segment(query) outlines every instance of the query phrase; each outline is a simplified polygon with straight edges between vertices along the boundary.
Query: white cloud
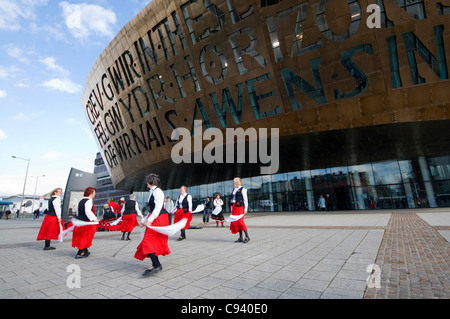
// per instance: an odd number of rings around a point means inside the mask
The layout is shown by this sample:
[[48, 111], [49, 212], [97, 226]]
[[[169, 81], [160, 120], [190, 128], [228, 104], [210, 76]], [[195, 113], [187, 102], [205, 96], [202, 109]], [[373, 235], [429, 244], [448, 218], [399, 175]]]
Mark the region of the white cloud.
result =
[[33, 50], [29, 49], [24, 49], [14, 45], [8, 45], [6, 47], [8, 55], [12, 57], [22, 63], [29, 64], [31, 64], [30, 63], [26, 56], [33, 53]]
[[24, 71], [18, 68], [13, 66], [9, 67], [5, 67], [0, 65], [0, 79], [13, 78], [20, 74], [18, 73], [23, 73]]
[[75, 38], [84, 39], [93, 35], [100, 36], [105, 36], [110, 38], [114, 37], [114, 33], [113, 28], [117, 21], [116, 14], [112, 11], [101, 6], [84, 3], [78, 4], [70, 4], [66, 1], [59, 3], [63, 10], [63, 14], [65, 21], [67, 27]]
[[56, 151], [49, 151], [41, 157], [43, 158], [41, 159], [45, 159], [52, 160], [57, 159], [63, 155], [63, 153]]
[[49, 69], [57, 72], [60, 76], [64, 77], [68, 77], [70, 74], [70, 72], [62, 67], [56, 63], [56, 59], [53, 57], [49, 57], [39, 60], [42, 63]]
[[17, 114], [13, 117], [13, 120], [20, 121], [28, 121], [36, 117], [37, 115], [36, 113], [32, 113], [26, 114], [22, 112], [21, 112]]
[[0, 90], [0, 98], [5, 98], [7, 96], [7, 92], [3, 90]]
[[0, 140], [3, 140], [7, 138], [7, 137], [6, 133], [2, 130], [0, 128]]
[[78, 84], [75, 83], [69, 79], [61, 78], [56, 78], [49, 80], [42, 83], [43, 86], [48, 88], [52, 90], [60, 91], [68, 93], [73, 94], [81, 92], [82, 88], [82, 86]]
[[22, 24], [23, 20], [32, 20], [36, 18], [35, 7], [45, 5], [47, 4], [48, 0], [19, 0], [21, 1], [13, 0], [0, 0], [0, 30], [16, 31], [22, 29]]

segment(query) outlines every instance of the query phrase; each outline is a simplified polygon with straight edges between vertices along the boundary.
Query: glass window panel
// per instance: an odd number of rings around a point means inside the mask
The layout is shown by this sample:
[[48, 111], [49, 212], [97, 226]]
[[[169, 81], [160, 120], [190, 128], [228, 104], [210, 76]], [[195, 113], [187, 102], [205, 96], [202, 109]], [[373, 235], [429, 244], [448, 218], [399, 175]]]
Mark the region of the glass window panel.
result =
[[209, 190], [208, 185], [200, 185], [199, 188], [199, 197], [203, 199], [207, 197], [205, 196], [211, 196], [211, 194], [207, 191]]
[[249, 190], [249, 192], [256, 192], [259, 193], [261, 192], [262, 184], [262, 180], [261, 176], [251, 177], [251, 191], [250, 190], [250, 188], [248, 188]]
[[349, 175], [349, 182], [353, 186], [361, 186], [374, 185], [375, 183], [372, 167], [370, 164], [364, 164], [360, 165], [356, 165], [350, 166], [348, 167]]
[[374, 176], [374, 180], [375, 184], [379, 185], [388, 184], [398, 184], [402, 181], [398, 163], [397, 161], [388, 161], [390, 162], [374, 163], [372, 165]]
[[429, 164], [430, 172], [432, 180], [450, 179], [450, 157], [448, 156], [442, 156], [444, 157], [439, 157], [429, 158]]
[[331, 174], [330, 176], [330, 180], [333, 185], [347, 185], [348, 183], [348, 167], [344, 166], [342, 167], [335, 167], [330, 169]]
[[439, 207], [443, 207], [450, 206], [450, 181], [439, 181], [433, 183], [436, 194], [436, 201]]
[[262, 182], [262, 193], [272, 193], [272, 176], [268, 175], [263, 175], [265, 176], [261, 176]]
[[311, 170], [312, 182], [313, 188], [315, 189], [319, 189], [324, 190], [329, 188], [329, 182], [330, 178], [329, 169], [314, 169], [316, 170]]
[[305, 180], [301, 177], [301, 173], [299, 172], [295, 172], [291, 173], [287, 173], [287, 180], [289, 184], [289, 186], [288, 186], [290, 191], [297, 191], [304, 190], [305, 188]]
[[288, 187], [288, 182], [285, 174], [276, 174], [272, 176], [272, 192], [276, 193], [277, 192], [283, 192], [287, 191]]

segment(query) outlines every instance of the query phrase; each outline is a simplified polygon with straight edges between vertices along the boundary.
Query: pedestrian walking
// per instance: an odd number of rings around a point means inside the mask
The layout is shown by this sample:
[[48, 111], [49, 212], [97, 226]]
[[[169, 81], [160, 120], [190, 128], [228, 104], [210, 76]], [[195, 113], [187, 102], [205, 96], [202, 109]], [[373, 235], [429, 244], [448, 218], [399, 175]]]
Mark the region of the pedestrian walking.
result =
[[209, 217], [211, 210], [211, 203], [210, 198], [211, 197], [207, 196], [204, 202], [204, 207], [205, 207], [203, 211], [203, 220], [202, 224], [209, 224]]
[[149, 174], [146, 178], [147, 187], [149, 188], [149, 200], [148, 198], [149, 213], [146, 218], [142, 220], [142, 224], [146, 226], [143, 239], [137, 248], [134, 258], [142, 261], [146, 258], [150, 258], [152, 262], [152, 266], [144, 272], [142, 276], [146, 277], [162, 271], [162, 266], [159, 260], [158, 256], [165, 256], [170, 254], [170, 250], [168, 244], [168, 236], [158, 232], [148, 227], [147, 226], [162, 227], [170, 225], [167, 212], [163, 207], [164, 199], [164, 194], [160, 187], [160, 179], [159, 175], [153, 174]]
[[326, 202], [324, 197], [322, 196], [324, 195], [320, 195], [320, 197], [318, 203], [318, 207], [323, 211], [325, 211], [326, 206]]
[[60, 232], [64, 231], [64, 225], [62, 221], [61, 214], [61, 202], [62, 188], [56, 188], [50, 193], [50, 197], [51, 197], [48, 201], [48, 210], [41, 225], [40, 230], [37, 237], [37, 241], [45, 240], [44, 250], [52, 250], [57, 249], [51, 245], [51, 239], [58, 239]]

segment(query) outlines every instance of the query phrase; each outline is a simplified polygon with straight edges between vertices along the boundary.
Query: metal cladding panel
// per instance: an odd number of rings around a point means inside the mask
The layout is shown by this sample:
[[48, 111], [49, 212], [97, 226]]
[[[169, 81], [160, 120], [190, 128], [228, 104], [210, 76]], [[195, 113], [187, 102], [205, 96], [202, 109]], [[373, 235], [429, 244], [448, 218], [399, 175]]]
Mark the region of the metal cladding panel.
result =
[[86, 172], [73, 168], [72, 168], [69, 174], [66, 187], [64, 191], [64, 195], [62, 207], [63, 216], [62, 217], [64, 221], [68, 220], [69, 209], [76, 212], [76, 206], [83, 197], [84, 190], [88, 187], [96, 187], [97, 181], [97, 175], [92, 173]]

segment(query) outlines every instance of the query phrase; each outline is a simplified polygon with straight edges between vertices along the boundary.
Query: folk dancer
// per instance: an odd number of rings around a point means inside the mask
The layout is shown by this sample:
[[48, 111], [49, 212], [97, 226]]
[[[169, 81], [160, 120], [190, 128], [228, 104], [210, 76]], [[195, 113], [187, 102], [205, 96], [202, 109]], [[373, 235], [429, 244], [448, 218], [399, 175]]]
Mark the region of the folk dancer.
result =
[[57, 248], [50, 245], [52, 239], [58, 239], [60, 232], [64, 230], [64, 227], [61, 216], [61, 202], [62, 188], [57, 188], [50, 193], [50, 198], [48, 202], [48, 211], [44, 219], [37, 237], [37, 241], [45, 240], [44, 250], [53, 250]]
[[[168, 236], [160, 233], [148, 227], [146, 227], [144, 236], [136, 251], [134, 258], [142, 261], [146, 258], [150, 258], [152, 262], [152, 267], [146, 270], [142, 275], [145, 277], [152, 275], [162, 270], [162, 266], [158, 257], [160, 255], [165, 256], [170, 254], [170, 250], [168, 246]], [[142, 226], [164, 227], [169, 225], [169, 221], [167, 211], [163, 208], [164, 198], [164, 194], [160, 187], [160, 179], [159, 175], [153, 174], [149, 174], [146, 178], [147, 187], [149, 188], [149, 200], [148, 198], [149, 213], [146, 218], [141, 221]]]
[[96, 193], [96, 188], [89, 187], [84, 190], [83, 199], [79, 202], [76, 214], [78, 220], [89, 223], [92, 222], [96, 222], [96, 224], [83, 226], [76, 226], [73, 231], [72, 243], [72, 247], [79, 248], [75, 259], [82, 258], [86, 258], [91, 254], [88, 250], [92, 245], [93, 238], [98, 227], [98, 220], [95, 214], [95, 207], [93, 203], [93, 199]]
[[128, 233], [126, 240], [130, 240], [130, 234], [138, 224], [137, 217], [138, 215], [142, 220], [143, 216], [140, 210], [134, 194], [130, 194], [129, 198], [123, 206], [121, 211], [122, 215], [122, 221], [120, 225], [120, 231], [122, 232], [122, 236], [121, 240], [125, 240], [125, 234]]
[[187, 188], [183, 185], [180, 189], [180, 194], [176, 202], [176, 208], [174, 222], [175, 223], [185, 218], [187, 219], [186, 225], [181, 231], [180, 237], [176, 240], [179, 241], [186, 239], [185, 229], [190, 228], [190, 223], [192, 220], [192, 199], [191, 195], [187, 194]]
[[219, 221], [221, 222], [221, 226], [224, 227], [224, 217], [222, 209], [223, 204], [224, 204], [221, 198], [219, 193], [217, 193], [213, 201], [214, 209], [212, 213], [212, 219], [216, 220], [216, 227], [219, 227]]
[[[244, 221], [244, 217], [248, 210], [248, 204], [247, 189], [243, 187], [241, 179], [237, 177], [233, 179], [234, 188], [232, 192], [231, 205], [231, 213], [233, 218], [238, 218], [230, 223], [230, 229], [233, 234], [239, 233], [239, 238], [234, 242], [238, 243], [241, 242], [246, 243], [250, 241], [248, 234], [247, 227]], [[243, 231], [245, 234], [245, 239], [243, 239]]]

